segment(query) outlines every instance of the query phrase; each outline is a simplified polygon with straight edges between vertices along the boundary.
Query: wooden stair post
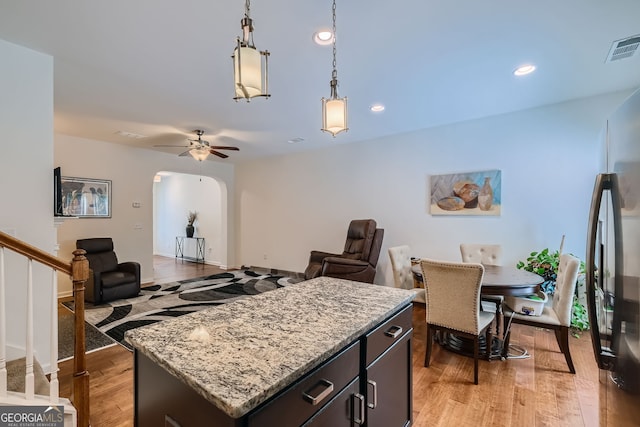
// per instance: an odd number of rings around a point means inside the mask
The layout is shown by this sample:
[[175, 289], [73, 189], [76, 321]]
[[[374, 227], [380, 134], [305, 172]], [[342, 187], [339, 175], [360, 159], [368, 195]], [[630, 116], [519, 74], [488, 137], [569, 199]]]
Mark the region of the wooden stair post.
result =
[[74, 363], [73, 386], [71, 399], [78, 413], [78, 426], [83, 427], [88, 427], [90, 423], [89, 415], [90, 411], [89, 380], [89, 374], [86, 368], [86, 357], [85, 352], [86, 344], [85, 333], [84, 302], [85, 284], [89, 277], [89, 265], [88, 261], [84, 255], [86, 253], [83, 249], [78, 249], [73, 252], [74, 257], [71, 264], [73, 286], [74, 308], [75, 322]]

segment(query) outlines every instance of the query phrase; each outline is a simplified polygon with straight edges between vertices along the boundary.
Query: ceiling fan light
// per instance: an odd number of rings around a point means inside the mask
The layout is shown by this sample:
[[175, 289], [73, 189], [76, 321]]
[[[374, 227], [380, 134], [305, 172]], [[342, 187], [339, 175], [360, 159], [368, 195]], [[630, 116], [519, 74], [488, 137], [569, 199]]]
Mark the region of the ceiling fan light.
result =
[[203, 148], [195, 148], [189, 151], [189, 154], [195, 159], [199, 161], [201, 161], [206, 160], [210, 152], [208, 148], [201, 147]]

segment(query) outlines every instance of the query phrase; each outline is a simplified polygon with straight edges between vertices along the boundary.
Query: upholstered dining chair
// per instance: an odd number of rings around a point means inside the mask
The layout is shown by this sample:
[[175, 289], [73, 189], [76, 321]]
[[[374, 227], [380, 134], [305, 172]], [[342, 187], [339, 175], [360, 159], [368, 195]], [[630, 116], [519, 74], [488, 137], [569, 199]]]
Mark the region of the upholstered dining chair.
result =
[[[564, 356], [570, 372], [575, 375], [575, 370], [570, 353], [569, 342], [569, 332], [574, 295], [580, 263], [579, 259], [569, 254], [564, 254], [560, 256], [556, 280], [556, 285], [551, 306], [545, 305], [542, 312], [541, 316], [533, 316], [517, 313], [505, 304], [503, 308], [505, 319], [508, 323], [515, 323], [554, 330], [558, 345]], [[504, 344], [506, 349], [508, 349], [510, 338], [510, 334], [507, 328], [507, 333]]]
[[[410, 247], [406, 245], [402, 245], [388, 248], [388, 253], [390, 258], [394, 281], [395, 288], [408, 289], [410, 290], [415, 288], [415, 283], [413, 278], [413, 274], [411, 270], [412, 265], [411, 258]], [[425, 303], [425, 289], [420, 289], [414, 300], [415, 301]]]
[[[502, 249], [501, 245], [495, 244], [463, 244], [460, 244], [461, 257], [463, 262], [480, 263], [486, 266], [494, 265], [498, 266], [502, 265]], [[495, 306], [496, 316], [496, 334], [499, 335], [500, 331], [502, 315], [502, 305], [504, 301], [504, 297], [500, 295], [493, 295], [481, 294], [481, 300], [490, 303]]]
[[437, 330], [473, 339], [474, 345], [474, 384], [478, 384], [479, 338], [484, 333], [488, 347], [492, 341], [490, 326], [495, 317], [495, 313], [480, 310], [480, 292], [484, 271], [483, 265], [479, 263], [459, 263], [422, 259], [421, 266], [425, 283], [427, 307], [426, 312], [427, 335], [426, 340], [425, 366], [429, 367], [430, 363], [434, 335]]

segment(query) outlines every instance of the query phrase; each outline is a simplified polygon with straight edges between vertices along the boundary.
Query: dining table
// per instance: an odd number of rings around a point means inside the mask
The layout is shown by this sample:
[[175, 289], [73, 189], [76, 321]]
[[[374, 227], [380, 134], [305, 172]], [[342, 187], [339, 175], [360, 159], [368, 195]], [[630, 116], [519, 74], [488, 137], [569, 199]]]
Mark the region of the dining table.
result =
[[[515, 296], [526, 296], [535, 294], [540, 291], [540, 286], [545, 279], [534, 273], [511, 266], [503, 266], [485, 265], [481, 289], [481, 294], [488, 295]], [[473, 341], [448, 332], [439, 338], [439, 343], [449, 350], [468, 356], [473, 357]], [[495, 336], [488, 352], [484, 336], [480, 336], [480, 352], [490, 359], [505, 359], [508, 351], [503, 345], [505, 336]], [[415, 263], [411, 268], [414, 278], [418, 282], [424, 283], [420, 263]], [[496, 315], [500, 315], [502, 310], [497, 310]], [[503, 335], [509, 331], [503, 330]]]

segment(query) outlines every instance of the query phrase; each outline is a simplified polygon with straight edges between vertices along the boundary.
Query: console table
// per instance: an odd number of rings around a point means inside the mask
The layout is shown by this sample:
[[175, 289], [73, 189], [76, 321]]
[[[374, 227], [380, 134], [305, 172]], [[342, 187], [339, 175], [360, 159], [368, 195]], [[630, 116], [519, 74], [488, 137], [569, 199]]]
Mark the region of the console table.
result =
[[[176, 258], [180, 257], [181, 259], [193, 262], [200, 263], [204, 264], [205, 258], [205, 238], [201, 237], [176, 236], [175, 256]], [[190, 240], [188, 239], [195, 240], [195, 256], [191, 257], [184, 255], [185, 247], [185, 239]]]

